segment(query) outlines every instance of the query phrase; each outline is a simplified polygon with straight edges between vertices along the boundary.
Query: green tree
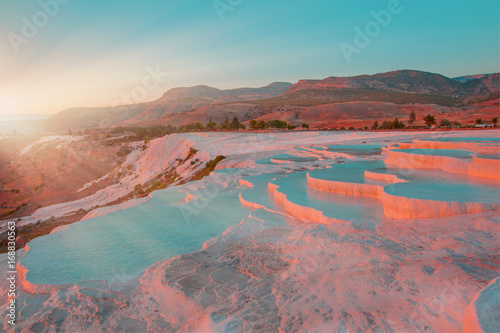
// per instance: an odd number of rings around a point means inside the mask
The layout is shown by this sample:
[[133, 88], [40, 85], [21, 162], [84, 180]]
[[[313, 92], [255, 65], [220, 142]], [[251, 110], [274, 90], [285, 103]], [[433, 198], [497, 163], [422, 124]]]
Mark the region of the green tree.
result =
[[391, 123], [387, 121], [383, 121], [383, 123], [378, 127], [381, 129], [390, 129], [391, 127]]
[[389, 126], [390, 129], [401, 129], [405, 127], [404, 123], [401, 122], [397, 119], [399, 118], [395, 118], [391, 124]]
[[194, 126], [194, 129], [197, 131], [201, 131], [205, 128], [203, 126], [200, 122], [196, 122]]
[[379, 128], [379, 124], [378, 121], [375, 121], [372, 126], [372, 130], [375, 130]]
[[482, 124], [482, 119], [479, 118], [475, 120], [475, 123], [479, 125], [480, 124]]
[[440, 127], [449, 127], [451, 126], [451, 122], [447, 119], [444, 119], [440, 121]]
[[227, 117], [224, 121], [224, 122], [221, 123], [220, 128], [223, 130], [228, 130], [229, 128], [229, 123]]
[[434, 115], [430, 114], [427, 114], [423, 119], [427, 126], [430, 127], [436, 124], [436, 121]]
[[415, 124], [416, 119], [416, 115], [414, 110], [413, 109], [410, 115], [409, 121], [408, 122], [409, 126], [413, 126], [414, 122]]
[[236, 117], [234, 117], [231, 122], [229, 126], [230, 129], [232, 130], [236, 130], [240, 128], [240, 124], [238, 118]]
[[190, 123], [187, 124], [182, 127], [181, 132], [186, 133], [184, 132], [189, 132], [194, 129], [194, 124]]
[[286, 121], [281, 121], [277, 119], [275, 119], [269, 122], [269, 126], [272, 128], [281, 129], [283, 129], [287, 127], [287, 125]]
[[211, 131], [214, 130], [217, 124], [210, 119], [209, 123], [207, 123], [207, 125], [205, 127], [206, 129]]
[[261, 129], [267, 129], [269, 127], [267, 123], [263, 120], [260, 120], [258, 123], [258, 128]]
[[249, 124], [251, 130], [256, 130], [257, 128], [257, 121], [255, 120], [251, 120]]
[[498, 117], [496, 117], [492, 119], [492, 122], [495, 127], [496, 127], [496, 126], [498, 122]]

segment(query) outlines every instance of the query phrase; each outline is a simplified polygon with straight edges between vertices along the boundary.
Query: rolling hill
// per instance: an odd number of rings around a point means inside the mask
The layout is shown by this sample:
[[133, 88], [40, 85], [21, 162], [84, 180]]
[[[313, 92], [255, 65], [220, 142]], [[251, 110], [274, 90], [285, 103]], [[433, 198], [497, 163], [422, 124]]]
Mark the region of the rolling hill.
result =
[[73, 131], [94, 128], [105, 128], [117, 126], [128, 126], [163, 118], [180, 113], [206, 105], [223, 102], [230, 102], [242, 100], [267, 98], [277, 96], [287, 90], [291, 85], [290, 83], [276, 82], [262, 88], [245, 88], [222, 90], [206, 86], [199, 86], [184, 88], [174, 88], [165, 93], [162, 97], [155, 101], [147, 103], [113, 107], [93, 108], [73, 108], [65, 110], [42, 122], [41, 127], [48, 132], [66, 131], [70, 129]]
[[[461, 110], [470, 110], [470, 101], [482, 97], [486, 99], [498, 99], [500, 74], [474, 75], [452, 79], [439, 74], [410, 70], [403, 70], [378, 74], [347, 77], [331, 77], [321, 80], [301, 80], [295, 84], [276, 82], [264, 87], [256, 88], [243, 88], [223, 90], [203, 85], [170, 89], [158, 100], [147, 103], [114, 107], [96, 108], [76, 108], [63, 111], [42, 123], [43, 131], [52, 132], [121, 126], [179, 125], [196, 122], [206, 123], [211, 119], [216, 122], [236, 116], [242, 121], [273, 117], [305, 121], [320, 126], [341, 124], [339, 113], [349, 109], [350, 119], [366, 119], [363, 123], [376, 119], [384, 118], [397, 117], [406, 117], [408, 108], [428, 110], [439, 114], [443, 109], [459, 117]], [[284, 114], [279, 113], [284, 109], [299, 110], [303, 116]], [[372, 114], [364, 112], [366, 104], [380, 111]], [[328, 115], [337, 121], [324, 122], [324, 117]]]

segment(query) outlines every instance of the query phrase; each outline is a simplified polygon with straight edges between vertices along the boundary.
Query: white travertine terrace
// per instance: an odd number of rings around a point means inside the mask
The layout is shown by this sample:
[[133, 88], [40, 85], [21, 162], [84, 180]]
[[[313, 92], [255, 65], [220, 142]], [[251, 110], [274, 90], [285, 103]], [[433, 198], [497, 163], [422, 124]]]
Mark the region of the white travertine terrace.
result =
[[467, 308], [464, 319], [463, 332], [500, 332], [500, 276], [489, 283], [489, 284], [475, 295], [472, 301]]
[[[31, 242], [19, 256], [18, 270], [22, 283], [17, 301], [21, 305], [19, 331], [306, 331], [446, 331], [489, 330], [496, 319], [489, 314], [498, 284], [499, 219], [498, 178], [498, 131], [482, 133], [482, 140], [468, 140], [468, 132], [451, 132], [444, 135], [452, 141], [427, 140], [429, 133], [408, 132], [370, 133], [326, 133], [308, 132], [253, 134], [206, 133], [175, 135], [151, 141], [146, 150], [133, 153], [127, 158], [140, 178], [125, 179], [122, 184], [99, 191], [86, 200], [46, 208], [36, 214], [36, 218], [61, 214], [84, 205], [103, 204], [175, 165], [175, 159], [185, 159], [191, 147], [197, 149], [196, 157], [203, 162], [221, 155], [227, 156], [212, 174], [202, 180], [154, 192], [147, 198], [95, 210], [86, 219]], [[202, 162], [193, 167], [189, 162], [176, 168], [186, 178], [202, 167]], [[4, 277], [0, 271], [0, 294], [5, 295]], [[363, 142], [368, 142], [375, 147], [363, 149]], [[35, 216], [23, 219], [28, 224]]]

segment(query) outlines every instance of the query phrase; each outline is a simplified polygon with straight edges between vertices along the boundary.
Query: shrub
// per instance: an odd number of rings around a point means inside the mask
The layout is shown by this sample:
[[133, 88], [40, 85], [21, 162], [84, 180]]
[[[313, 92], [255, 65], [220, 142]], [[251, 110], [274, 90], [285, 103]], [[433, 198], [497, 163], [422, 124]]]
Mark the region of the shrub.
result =
[[435, 117], [431, 114], [427, 114], [423, 119], [427, 126], [429, 127], [436, 124], [436, 122]]
[[213, 171], [219, 162], [226, 158], [226, 157], [222, 155], [218, 155], [214, 160], [209, 160], [206, 164], [206, 168], [211, 169], [209, 170]]
[[451, 122], [449, 120], [445, 119], [444, 119], [440, 121], [440, 127], [449, 127], [451, 126]]
[[186, 159], [187, 160], [188, 160], [194, 156], [194, 155], [199, 151], [191, 147], [188, 155]]
[[256, 130], [257, 128], [257, 121], [255, 120], [251, 120], [249, 123], [250, 129], [252, 130]]

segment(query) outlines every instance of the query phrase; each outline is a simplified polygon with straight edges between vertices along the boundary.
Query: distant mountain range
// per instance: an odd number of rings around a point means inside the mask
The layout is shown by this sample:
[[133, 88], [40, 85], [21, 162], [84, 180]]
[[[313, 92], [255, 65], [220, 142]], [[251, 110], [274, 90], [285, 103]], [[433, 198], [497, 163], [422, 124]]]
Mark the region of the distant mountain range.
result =
[[224, 90], [201, 85], [187, 88], [172, 88], [156, 101], [146, 103], [113, 107], [91, 108], [73, 108], [62, 111], [44, 122], [43, 127], [49, 131], [58, 131], [70, 129], [75, 130], [94, 128], [102, 128], [116, 126], [130, 126], [167, 117], [173, 114], [179, 114], [206, 105], [242, 101], [252, 99], [263, 99], [278, 96], [287, 90], [292, 84], [277, 82], [261, 88], [244, 88]]
[[38, 130], [40, 122], [41, 121], [48, 119], [53, 115], [39, 114], [0, 114], [0, 137], [3, 135], [10, 135], [14, 131], [20, 134], [28, 134], [39, 131]]
[[492, 73], [488, 74], [482, 74], [470, 75], [458, 77], [452, 78], [455, 80], [461, 83], [465, 83], [470, 81], [473, 80], [483, 78], [492, 74]]
[[[475, 94], [483, 95], [498, 92], [498, 74], [483, 76], [478, 75], [478, 79], [473, 79], [472, 76], [464, 77], [455, 79], [451, 79], [442, 75], [412, 70], [403, 70], [371, 75], [365, 75], [350, 77], [330, 77], [323, 80], [302, 80], [288, 89], [285, 93], [287, 95], [303, 91], [309, 93], [314, 90], [323, 91], [336, 91], [339, 89], [359, 89], [378, 90], [382, 91], [438, 95], [453, 96], [467, 96]], [[496, 86], [489, 83], [484, 83], [490, 81], [496, 81]]]
[[177, 100], [185, 98], [197, 98], [220, 99], [227, 97], [232, 97], [236, 99], [258, 99], [278, 96], [287, 90], [293, 84], [282, 82], [274, 82], [267, 86], [259, 88], [243, 88], [222, 90], [203, 85], [196, 86], [188, 88], [174, 88], [165, 93], [162, 98], [164, 100]]
[[[391, 116], [398, 115], [398, 109], [407, 112], [405, 105], [424, 106], [431, 106], [450, 109], [463, 107], [466, 100], [480, 96], [493, 96], [499, 93], [499, 73], [464, 76], [452, 79], [439, 74], [410, 70], [402, 70], [378, 74], [349, 77], [331, 77], [321, 80], [301, 80], [295, 84], [280, 82], [276, 82], [262, 88], [243, 88], [223, 90], [203, 85], [170, 89], [158, 100], [142, 104], [97, 108], [74, 108], [63, 111], [42, 122], [43, 131], [52, 132], [121, 126], [148, 126], [158, 124], [182, 125], [191, 122], [207, 123], [211, 119], [217, 122], [236, 116], [243, 122], [268, 115], [278, 117], [280, 113], [296, 110], [297, 114], [291, 119], [289, 113], [286, 118], [290, 121], [311, 121], [311, 114], [317, 114], [318, 119], [333, 110], [363, 110], [352, 105], [363, 103], [383, 103]], [[314, 112], [305, 112], [309, 115], [306, 120], [299, 117], [299, 109], [302, 113], [305, 108], [316, 108]], [[353, 114], [352, 119], [356, 118], [358, 114]]]

